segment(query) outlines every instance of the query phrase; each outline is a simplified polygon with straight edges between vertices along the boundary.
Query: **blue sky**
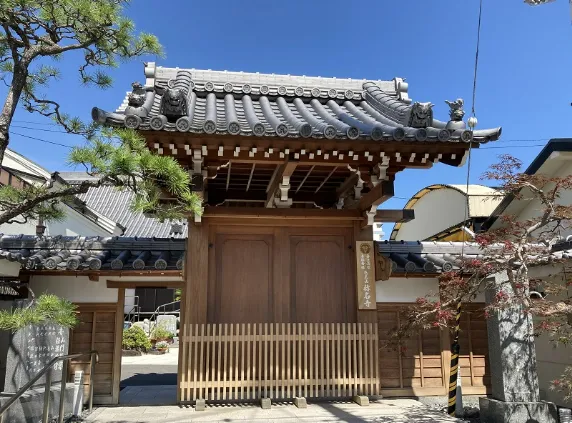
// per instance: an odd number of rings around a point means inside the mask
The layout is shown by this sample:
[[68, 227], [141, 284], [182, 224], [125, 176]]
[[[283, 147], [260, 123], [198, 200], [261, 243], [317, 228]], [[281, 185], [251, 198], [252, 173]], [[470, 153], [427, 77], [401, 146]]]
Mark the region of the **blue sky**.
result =
[[[68, 113], [89, 119], [91, 107], [115, 109], [134, 80], [144, 81], [142, 61], [156, 60], [159, 65], [224, 70], [378, 79], [406, 78], [409, 83], [409, 95], [413, 100], [434, 102], [435, 118], [447, 119], [447, 107], [444, 101], [462, 97], [470, 110], [479, 0], [416, 0], [382, 1], [295, 0], [283, 1], [255, 0], [167, 1], [135, 0], [127, 12], [134, 20], [139, 30], [156, 33], [165, 48], [166, 58], [147, 57], [123, 64], [112, 72], [115, 82], [113, 88], [104, 91], [82, 87], [78, 81], [76, 56], [67, 56], [61, 63], [63, 78], [46, 89], [48, 96], [61, 102]], [[488, 144], [472, 153], [471, 182], [478, 183], [480, 174], [503, 153], [513, 154], [527, 165], [550, 138], [572, 136], [571, 120], [572, 108], [572, 29], [568, 2], [563, 0], [537, 7], [529, 7], [520, 0], [484, 0], [476, 106], [479, 128], [503, 126], [502, 141]], [[48, 121], [19, 110], [13, 123], [10, 147], [51, 170], [70, 170], [65, 163], [67, 149], [16, 135], [21, 134], [71, 145], [82, 140], [59, 132]], [[467, 167], [455, 168], [440, 164], [429, 170], [408, 170], [396, 176], [396, 197], [383, 205], [388, 208], [401, 208], [408, 198], [424, 186], [434, 183], [466, 183]]]

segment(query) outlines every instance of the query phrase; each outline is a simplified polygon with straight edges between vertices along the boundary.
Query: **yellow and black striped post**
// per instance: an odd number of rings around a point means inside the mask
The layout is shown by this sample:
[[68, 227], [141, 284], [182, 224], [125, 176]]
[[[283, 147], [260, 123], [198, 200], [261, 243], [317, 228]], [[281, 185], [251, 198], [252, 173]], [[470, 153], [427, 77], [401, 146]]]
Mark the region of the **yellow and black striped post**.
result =
[[457, 397], [456, 398], [457, 389], [457, 382], [459, 365], [459, 355], [460, 349], [459, 340], [461, 309], [461, 303], [459, 302], [457, 306], [457, 312], [455, 317], [456, 323], [454, 333], [454, 339], [451, 348], [450, 377], [449, 382], [448, 411], [448, 415], [455, 416]]

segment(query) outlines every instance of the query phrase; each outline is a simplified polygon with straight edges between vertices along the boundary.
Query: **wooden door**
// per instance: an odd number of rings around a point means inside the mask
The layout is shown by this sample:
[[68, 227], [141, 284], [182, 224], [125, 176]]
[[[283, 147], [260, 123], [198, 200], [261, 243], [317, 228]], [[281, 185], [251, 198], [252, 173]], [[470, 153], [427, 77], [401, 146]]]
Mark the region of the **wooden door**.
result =
[[216, 238], [216, 275], [215, 298], [214, 323], [263, 323], [272, 321], [273, 250], [273, 236], [268, 234], [218, 234]]
[[348, 250], [347, 241], [343, 235], [318, 236], [302, 235], [300, 236], [291, 236], [290, 241], [292, 305], [295, 322], [332, 323], [352, 322], [350, 308], [352, 302], [347, 300], [353, 297], [352, 281], [349, 270]]
[[79, 303], [78, 308], [80, 324], [71, 331], [70, 354], [87, 352], [91, 350], [97, 350], [100, 359], [95, 368], [95, 375], [90, 374], [89, 356], [81, 357], [70, 362], [70, 381], [72, 381], [74, 372], [80, 370], [84, 370], [84, 400], [88, 400], [88, 387], [92, 376], [94, 380], [94, 404], [110, 404], [117, 403], [118, 397], [118, 385], [120, 366], [116, 361], [122, 358], [117, 354], [116, 335], [117, 328], [122, 328], [123, 315], [117, 315], [117, 303]]

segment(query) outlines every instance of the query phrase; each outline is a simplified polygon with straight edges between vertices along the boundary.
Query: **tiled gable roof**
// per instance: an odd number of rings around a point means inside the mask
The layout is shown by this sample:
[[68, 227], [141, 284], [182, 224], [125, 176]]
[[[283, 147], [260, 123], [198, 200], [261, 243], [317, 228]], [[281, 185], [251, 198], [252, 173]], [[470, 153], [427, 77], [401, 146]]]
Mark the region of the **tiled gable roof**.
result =
[[[445, 122], [434, 119], [430, 103], [412, 103], [408, 96], [408, 84], [399, 78], [389, 81], [374, 81], [251, 73], [156, 67], [153, 62], [145, 66], [146, 83], [133, 86], [133, 91], [127, 93], [120, 107], [113, 114], [94, 107], [92, 114], [93, 119], [103, 123], [147, 130], [158, 130], [214, 134], [286, 137], [390, 140], [399, 141], [438, 141], [467, 142], [472, 138], [463, 121]], [[474, 141], [483, 142], [499, 139], [501, 128], [478, 130], [472, 134]]]

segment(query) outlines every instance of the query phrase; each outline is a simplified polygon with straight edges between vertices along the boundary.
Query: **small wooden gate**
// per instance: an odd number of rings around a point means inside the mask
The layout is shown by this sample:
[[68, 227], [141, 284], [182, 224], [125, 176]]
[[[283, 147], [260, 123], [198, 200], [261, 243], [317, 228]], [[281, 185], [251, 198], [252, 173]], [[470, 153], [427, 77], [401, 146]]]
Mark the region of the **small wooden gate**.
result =
[[378, 395], [379, 389], [377, 350], [378, 346], [377, 326], [370, 323], [276, 323], [272, 324], [203, 324], [187, 325], [181, 345], [182, 351], [180, 367], [183, 371], [179, 386], [181, 403], [188, 403], [199, 399], [212, 400], [253, 400], [263, 398], [290, 399], [296, 397], [347, 397], [355, 395]]

